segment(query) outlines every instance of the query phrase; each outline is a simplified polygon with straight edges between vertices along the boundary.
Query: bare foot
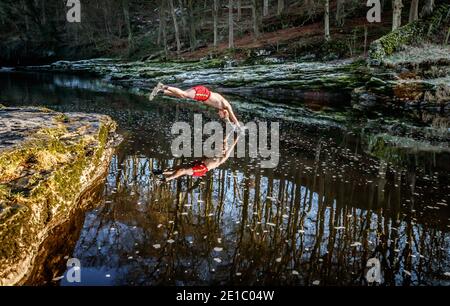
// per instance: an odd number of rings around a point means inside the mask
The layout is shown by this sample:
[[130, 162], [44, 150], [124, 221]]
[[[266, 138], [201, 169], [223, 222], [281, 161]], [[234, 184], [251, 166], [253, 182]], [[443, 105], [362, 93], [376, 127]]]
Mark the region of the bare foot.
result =
[[155, 87], [149, 96], [149, 100], [152, 101], [160, 91], [164, 90], [164, 83], [163, 85], [160, 81]]

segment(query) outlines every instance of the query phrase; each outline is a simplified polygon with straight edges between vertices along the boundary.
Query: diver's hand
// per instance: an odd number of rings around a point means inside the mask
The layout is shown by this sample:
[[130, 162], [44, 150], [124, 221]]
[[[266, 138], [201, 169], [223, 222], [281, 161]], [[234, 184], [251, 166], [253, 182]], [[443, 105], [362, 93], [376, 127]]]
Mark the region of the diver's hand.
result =
[[235, 129], [235, 131], [241, 134], [245, 134], [246, 127], [239, 124], [235, 124], [237, 125], [234, 125]]

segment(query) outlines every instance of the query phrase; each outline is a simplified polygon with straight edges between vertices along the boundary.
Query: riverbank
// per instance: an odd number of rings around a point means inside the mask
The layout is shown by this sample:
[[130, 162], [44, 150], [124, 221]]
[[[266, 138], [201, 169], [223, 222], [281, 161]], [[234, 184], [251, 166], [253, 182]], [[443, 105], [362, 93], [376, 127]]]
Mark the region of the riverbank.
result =
[[115, 134], [116, 124], [110, 117], [102, 115], [75, 113], [62, 114], [45, 108], [18, 108], [1, 106], [0, 112], [0, 285], [11, 285], [19, 283], [25, 279], [32, 266], [41, 244], [45, 240], [52, 229], [68, 219], [77, 207], [79, 200], [87, 190], [100, 182], [108, 167], [115, 146], [119, 140]]

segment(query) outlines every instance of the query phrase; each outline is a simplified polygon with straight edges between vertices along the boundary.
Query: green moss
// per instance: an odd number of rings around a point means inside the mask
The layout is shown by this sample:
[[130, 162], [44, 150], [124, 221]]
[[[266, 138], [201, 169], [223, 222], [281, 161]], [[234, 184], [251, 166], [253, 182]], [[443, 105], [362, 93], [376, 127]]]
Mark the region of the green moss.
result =
[[442, 5], [435, 9], [433, 15], [424, 20], [418, 20], [408, 24], [392, 32], [373, 42], [370, 47], [369, 54], [369, 60], [371, 64], [381, 64], [387, 55], [388, 56], [392, 54], [404, 45], [408, 45], [422, 41], [426, 39], [431, 35], [441, 30], [442, 27], [445, 21], [449, 19], [449, 15], [450, 5]]
[[[68, 132], [63, 123], [54, 129], [42, 129], [18, 149], [3, 152], [0, 157], [0, 202], [4, 208], [0, 215], [0, 279], [6, 276], [1, 273], [9, 269], [10, 263], [19, 262], [29, 255], [31, 246], [39, 244], [40, 234], [49, 223], [55, 224], [59, 220], [64, 219], [76, 204], [77, 197], [98, 172], [99, 167], [103, 166], [102, 162], [109, 139], [111, 131], [116, 128], [115, 123], [109, 120], [102, 120], [96, 137], [82, 137], [77, 141], [69, 140], [62, 136]], [[15, 175], [20, 174], [20, 167], [34, 170], [30, 176], [27, 184], [21, 187], [28, 190], [28, 193], [13, 192], [11, 181]], [[6, 261], [10, 262], [7, 269], [4, 265]], [[44, 169], [47, 174], [42, 176]]]

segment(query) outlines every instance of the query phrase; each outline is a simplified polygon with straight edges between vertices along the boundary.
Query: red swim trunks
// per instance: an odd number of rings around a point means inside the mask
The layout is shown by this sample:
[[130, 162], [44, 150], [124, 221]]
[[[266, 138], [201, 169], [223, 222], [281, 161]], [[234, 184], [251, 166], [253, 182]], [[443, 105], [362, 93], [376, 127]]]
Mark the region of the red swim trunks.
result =
[[203, 177], [209, 171], [207, 167], [204, 162], [200, 161], [197, 161], [193, 163], [193, 167], [192, 168], [193, 172], [193, 176], [196, 177]]
[[211, 94], [210, 90], [203, 86], [196, 86], [192, 88], [195, 90], [195, 100], [198, 101], [203, 102], [209, 99], [209, 98]]

